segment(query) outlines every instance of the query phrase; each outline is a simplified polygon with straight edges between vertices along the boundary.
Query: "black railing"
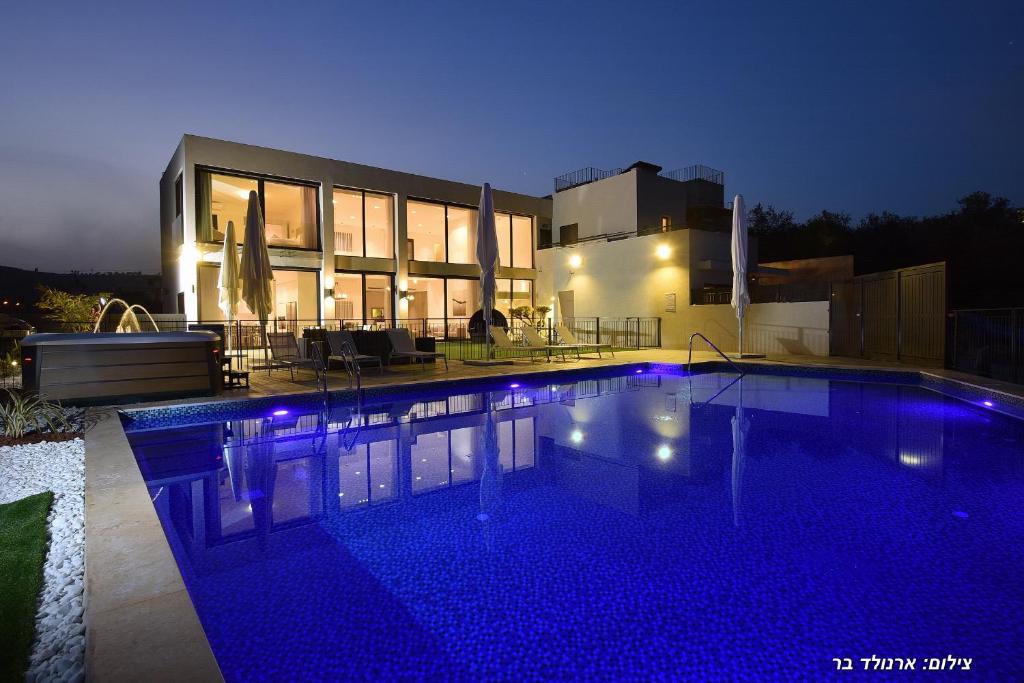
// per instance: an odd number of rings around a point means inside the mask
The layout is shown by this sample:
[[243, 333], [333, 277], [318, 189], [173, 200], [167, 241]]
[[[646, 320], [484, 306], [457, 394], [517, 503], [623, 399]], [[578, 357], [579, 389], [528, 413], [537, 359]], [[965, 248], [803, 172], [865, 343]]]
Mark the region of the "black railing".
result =
[[580, 169], [563, 174], [554, 179], [554, 187], [556, 192], [561, 191], [610, 177], [622, 173], [625, 169], [620, 168], [616, 169], [606, 170], [594, 167], [585, 167]]
[[[214, 328], [223, 334], [225, 358], [230, 358], [234, 370], [248, 370], [265, 367], [270, 353], [265, 343], [265, 333], [289, 332], [295, 335], [300, 347], [308, 353], [304, 340], [322, 340], [322, 331], [341, 330], [382, 331], [396, 327], [408, 329], [417, 340], [447, 354], [448, 360], [478, 360], [486, 357], [486, 340], [481, 329], [470, 325], [470, 318], [423, 318], [365, 322], [360, 319], [284, 319], [268, 321], [265, 327], [253, 320], [227, 322], [216, 320], [186, 320], [184, 316], [161, 315], [156, 318], [156, 331], [148, 318], [139, 320], [140, 332], [168, 332]], [[660, 318], [580, 317], [566, 320], [566, 324], [582, 343], [606, 343], [622, 349], [657, 348], [661, 343]], [[524, 344], [522, 329], [528, 325], [535, 327], [550, 344], [560, 341], [551, 320], [531, 322], [521, 319], [511, 319], [506, 330], [514, 343]], [[67, 330], [67, 324], [55, 323], [51, 326], [44, 324], [39, 331], [43, 332]], [[100, 332], [116, 332], [117, 322], [111, 319], [109, 326], [105, 320]], [[81, 329], [92, 324], [84, 323], [72, 328]]]
[[725, 185], [724, 172], [705, 165], [697, 164], [686, 167], [660, 173], [661, 176], [674, 180], [682, 182], [686, 182], [694, 180], [701, 180], [721, 185]]
[[995, 379], [1024, 384], [1024, 308], [1006, 308], [1002, 309], [983, 309], [957, 310], [952, 312], [952, 339], [951, 364], [954, 369]]
[[[786, 303], [824, 301], [828, 301], [830, 282], [798, 282], [779, 284], [770, 284], [751, 283], [748, 290], [751, 303]], [[691, 291], [691, 301], [696, 305], [731, 304], [731, 288], [713, 288], [711, 289], [696, 289]]]

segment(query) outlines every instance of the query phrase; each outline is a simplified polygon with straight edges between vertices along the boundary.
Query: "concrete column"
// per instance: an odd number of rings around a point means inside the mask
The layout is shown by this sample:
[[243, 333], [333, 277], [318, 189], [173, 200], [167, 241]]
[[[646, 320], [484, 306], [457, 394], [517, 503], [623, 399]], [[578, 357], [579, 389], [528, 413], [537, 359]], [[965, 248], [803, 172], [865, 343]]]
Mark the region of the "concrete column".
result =
[[399, 290], [408, 290], [409, 284], [407, 224], [407, 195], [399, 192], [395, 197], [396, 204], [395, 209], [395, 216], [396, 230], [395, 234], [396, 272], [395, 284], [392, 292], [394, 310], [396, 314], [396, 319], [403, 319], [408, 317], [408, 302], [399, 300], [398, 295]]

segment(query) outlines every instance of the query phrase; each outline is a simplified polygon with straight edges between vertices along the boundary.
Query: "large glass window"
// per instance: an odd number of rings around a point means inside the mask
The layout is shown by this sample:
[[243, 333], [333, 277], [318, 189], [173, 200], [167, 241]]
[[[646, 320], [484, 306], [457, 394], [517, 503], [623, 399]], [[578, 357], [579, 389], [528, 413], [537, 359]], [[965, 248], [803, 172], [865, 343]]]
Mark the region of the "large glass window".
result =
[[[478, 213], [476, 209], [444, 204], [410, 200], [408, 204], [408, 224], [409, 258], [413, 260], [467, 264], [476, 263], [476, 234]], [[513, 215], [506, 212], [495, 212], [495, 222], [499, 252], [499, 265], [507, 267], [532, 268], [534, 263], [533, 254], [533, 219], [528, 216]]]
[[533, 302], [533, 282], [529, 280], [519, 280], [497, 279], [496, 308], [507, 318], [511, 318], [511, 309], [527, 306], [532, 308]]
[[419, 277], [409, 279], [408, 319], [423, 321], [427, 328], [427, 332], [430, 336], [445, 337], [445, 280], [441, 278], [429, 278]]
[[342, 327], [346, 328], [361, 325], [363, 321], [363, 276], [358, 274], [335, 273], [334, 308], [333, 317], [340, 321]]
[[268, 246], [299, 249], [317, 249], [318, 238], [317, 191], [316, 187], [287, 184], [263, 180], [265, 227]]
[[393, 258], [394, 254], [393, 240], [394, 232], [394, 198], [390, 195], [365, 192], [364, 196], [365, 208], [365, 229], [366, 257]]
[[499, 261], [501, 266], [509, 266], [521, 268], [533, 268], [533, 218], [526, 216], [522, 216], [501, 212], [495, 212], [495, 219], [496, 229], [499, 246]]
[[342, 328], [357, 328], [364, 324], [389, 323], [393, 320], [393, 307], [392, 276], [386, 275], [351, 273], [337, 273], [335, 277], [334, 300], [334, 318], [338, 320]]
[[480, 307], [480, 285], [479, 280], [459, 279], [447, 279], [447, 316], [449, 320], [449, 325], [453, 324], [456, 319], [461, 319], [461, 323], [465, 326], [466, 320], [474, 314]]
[[512, 262], [511, 255], [511, 214], [500, 212], [495, 212], [495, 222], [499, 248], [499, 264], [502, 266], [510, 266]]
[[511, 229], [511, 244], [512, 248], [511, 259], [511, 266], [519, 268], [533, 268], [533, 221], [531, 217], [513, 215]]
[[447, 206], [448, 243], [448, 263], [473, 264], [477, 262], [476, 252], [477, 210], [459, 207]]
[[446, 258], [445, 247], [446, 222], [445, 217], [445, 205], [414, 201], [409, 201], [407, 206], [408, 210], [408, 226], [407, 235], [409, 256], [409, 260], [444, 262]]
[[[312, 271], [273, 269], [272, 291], [274, 304], [271, 313], [271, 319], [277, 323], [279, 329], [293, 329], [301, 331], [300, 327], [314, 323], [319, 319], [319, 304], [321, 299], [319, 289], [319, 273]], [[219, 322], [226, 318], [218, 305], [218, 295], [219, 266], [200, 266], [198, 282], [199, 314], [203, 322]], [[240, 302], [237, 319], [245, 321], [256, 320], [256, 316], [247, 308], [244, 302]]]
[[318, 232], [319, 215], [317, 187], [199, 170], [196, 183], [197, 211], [197, 240], [209, 242], [223, 242], [228, 221], [234, 222], [237, 244], [243, 244], [249, 192], [256, 191], [263, 210], [267, 243], [269, 247], [300, 249], [317, 249], [319, 245]]
[[333, 194], [334, 234], [334, 253], [341, 255], [364, 256], [363, 240], [363, 193], [358, 191], [334, 189]]
[[358, 190], [336, 189], [333, 192], [335, 253], [344, 255], [393, 258], [394, 204], [392, 196]]

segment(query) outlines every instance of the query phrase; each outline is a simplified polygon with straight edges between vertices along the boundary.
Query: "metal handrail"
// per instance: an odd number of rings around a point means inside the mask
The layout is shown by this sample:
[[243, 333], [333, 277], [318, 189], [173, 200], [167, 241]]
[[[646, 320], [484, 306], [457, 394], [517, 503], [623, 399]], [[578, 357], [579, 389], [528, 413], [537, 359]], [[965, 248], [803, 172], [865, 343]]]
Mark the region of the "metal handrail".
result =
[[686, 369], [689, 374], [692, 361], [693, 341], [695, 337], [699, 337], [708, 345], [713, 349], [737, 372], [742, 375], [746, 372], [742, 370], [730, 359], [713, 343], [705, 336], [699, 332], [695, 332], [690, 335], [688, 345], [689, 349]]

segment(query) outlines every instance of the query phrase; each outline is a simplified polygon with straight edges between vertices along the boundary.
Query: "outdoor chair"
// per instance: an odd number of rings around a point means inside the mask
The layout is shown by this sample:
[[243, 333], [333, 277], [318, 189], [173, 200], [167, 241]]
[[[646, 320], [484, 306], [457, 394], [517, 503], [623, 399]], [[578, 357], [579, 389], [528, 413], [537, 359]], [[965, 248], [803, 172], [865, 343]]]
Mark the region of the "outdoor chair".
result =
[[294, 382], [296, 368], [303, 368], [315, 371], [313, 360], [304, 357], [300, 354], [297, 342], [293, 332], [268, 332], [267, 338], [273, 363], [268, 369], [275, 367], [286, 367], [290, 370], [292, 379]]
[[496, 350], [501, 350], [507, 353], [527, 353], [532, 363], [537, 353], [543, 353], [549, 363], [550, 361], [550, 353], [547, 348], [520, 346], [514, 344], [508, 336], [507, 332], [503, 329], [499, 327], [491, 327], [490, 331]]
[[555, 328], [557, 334], [562, 341], [567, 345], [596, 350], [601, 359], [601, 350], [606, 349], [610, 352], [613, 358], [615, 357], [612, 345], [607, 343], [596, 343], [592, 344], [580, 342], [565, 324], [558, 324]]
[[379, 374], [383, 374], [383, 359], [379, 356], [359, 353], [351, 333], [347, 331], [327, 331], [325, 334], [329, 350], [328, 360], [335, 360], [347, 365], [348, 362], [352, 362], [359, 366], [366, 364], [377, 365]]
[[386, 330], [392, 349], [389, 356], [393, 357], [406, 358], [419, 361], [422, 369], [425, 369], [424, 364], [426, 360], [440, 358], [444, 360], [446, 371], [448, 367], [446, 356], [443, 352], [425, 352], [416, 350], [414, 341], [411, 334], [407, 329], [400, 328]]
[[529, 347], [539, 349], [546, 349], [548, 353], [555, 352], [560, 353], [564, 362], [566, 359], [565, 355], [567, 351], [575, 351], [578, 360], [581, 358], [580, 353], [580, 347], [566, 344], [548, 344], [532, 326], [527, 325], [522, 328], [524, 337]]

